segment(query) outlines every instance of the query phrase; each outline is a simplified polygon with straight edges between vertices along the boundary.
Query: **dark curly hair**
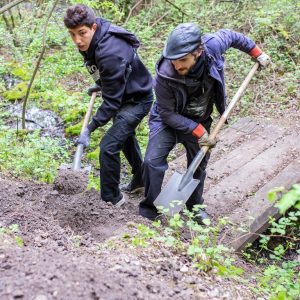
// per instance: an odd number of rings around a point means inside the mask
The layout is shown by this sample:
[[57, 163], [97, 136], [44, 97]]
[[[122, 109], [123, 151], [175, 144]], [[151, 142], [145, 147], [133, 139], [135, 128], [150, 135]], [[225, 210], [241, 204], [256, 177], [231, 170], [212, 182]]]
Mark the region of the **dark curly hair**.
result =
[[83, 26], [84, 25], [90, 28], [91, 28], [94, 23], [96, 22], [96, 18], [94, 13], [92, 9], [89, 7], [85, 5], [78, 4], [68, 8], [64, 17], [64, 23], [66, 27], [71, 29], [75, 28], [79, 26]]

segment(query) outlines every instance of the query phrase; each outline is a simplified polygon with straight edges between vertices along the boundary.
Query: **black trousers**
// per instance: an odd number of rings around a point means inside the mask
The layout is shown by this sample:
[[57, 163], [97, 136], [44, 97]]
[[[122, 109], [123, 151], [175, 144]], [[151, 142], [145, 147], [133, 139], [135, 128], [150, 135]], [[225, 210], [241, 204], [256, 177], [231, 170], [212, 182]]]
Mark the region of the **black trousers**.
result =
[[120, 152], [122, 151], [132, 168], [132, 172], [135, 176], [139, 174], [142, 179], [142, 162], [143, 162], [140, 148], [136, 138], [135, 129], [142, 120], [148, 113], [151, 107], [153, 99], [153, 95], [151, 94], [142, 99], [138, 99], [139, 102], [127, 104], [123, 105], [114, 118], [113, 123], [100, 142], [100, 177], [101, 199], [107, 202], [117, 203], [122, 197], [119, 187], [120, 179], [120, 171], [121, 167], [120, 160]]
[[[166, 128], [153, 135], [150, 135], [150, 139], [147, 147], [143, 167], [143, 177], [145, 188], [145, 199], [139, 204], [139, 213], [143, 216], [151, 219], [157, 217], [157, 211], [153, 203], [160, 192], [165, 172], [168, 167], [167, 159], [168, 155], [177, 143], [182, 143], [186, 149], [187, 161], [187, 167], [189, 166], [199, 150], [198, 139], [191, 134], [185, 134], [170, 127], [166, 127]], [[191, 210], [194, 205], [198, 204], [202, 204], [204, 200], [202, 196], [204, 187], [204, 182], [206, 175], [206, 171], [205, 171], [209, 158], [209, 153], [204, 158], [194, 174], [194, 178], [201, 181], [186, 203], [187, 208]], [[212, 120], [210, 117], [206, 122], [202, 123], [202, 124], [209, 133]]]

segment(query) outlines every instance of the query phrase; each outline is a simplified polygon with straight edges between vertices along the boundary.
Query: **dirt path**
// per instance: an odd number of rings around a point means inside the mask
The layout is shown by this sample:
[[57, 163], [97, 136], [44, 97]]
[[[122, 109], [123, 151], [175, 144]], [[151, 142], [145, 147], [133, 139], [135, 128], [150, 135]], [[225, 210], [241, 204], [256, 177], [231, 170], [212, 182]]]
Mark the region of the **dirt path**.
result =
[[[0, 227], [5, 228], [12, 224], [18, 224], [19, 232], [14, 234], [10, 233], [0, 235], [0, 299], [33, 299], [37, 300], [56, 299], [253, 299], [253, 295], [244, 287], [235, 285], [216, 276], [196, 273], [189, 262], [184, 258], [166, 250], [152, 247], [143, 249], [136, 248], [122, 239], [124, 233], [131, 233], [133, 223], [150, 223], [137, 215], [137, 207], [142, 195], [133, 196], [123, 209], [119, 209], [100, 201], [98, 192], [93, 190], [73, 195], [64, 194], [51, 185], [28, 182], [16, 181], [0, 175]], [[256, 193], [262, 195], [263, 188], [284, 170], [300, 175], [290, 166], [299, 161], [300, 144], [297, 136], [299, 128], [280, 127], [275, 124], [256, 120], [243, 119], [224, 131], [217, 147], [213, 151], [209, 166], [205, 194], [208, 211], [213, 218], [222, 215], [242, 215], [240, 211], [245, 203]], [[169, 177], [173, 169], [185, 171], [185, 159], [183, 155], [170, 164]], [[24, 247], [18, 247], [15, 239], [16, 235], [21, 237], [24, 243]]]
[[[199, 275], [184, 258], [175, 256], [166, 249], [147, 248], [143, 249], [133, 248], [130, 243], [122, 242], [122, 234], [131, 231], [133, 222], [147, 224], [146, 220], [137, 215], [137, 201], [132, 198], [125, 208], [119, 209], [100, 201], [98, 192], [92, 191], [74, 195], [62, 195], [49, 185], [15, 181], [1, 177], [0, 182], [0, 227], [5, 228], [12, 224], [18, 224], [20, 231], [16, 234], [0, 235], [0, 299], [33, 299], [38, 300], [55, 299], [207, 299], [236, 298], [240, 295], [250, 299], [250, 293], [238, 286], [231, 286], [221, 278]], [[23, 239], [25, 245], [19, 248], [14, 240], [16, 235]]]

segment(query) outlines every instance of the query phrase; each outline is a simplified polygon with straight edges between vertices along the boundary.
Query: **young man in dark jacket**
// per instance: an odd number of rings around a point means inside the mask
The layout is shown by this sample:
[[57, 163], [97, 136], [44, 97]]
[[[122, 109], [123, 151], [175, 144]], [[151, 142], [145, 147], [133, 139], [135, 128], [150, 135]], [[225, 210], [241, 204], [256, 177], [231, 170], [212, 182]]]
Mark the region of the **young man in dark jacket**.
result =
[[[140, 204], [139, 211], [140, 215], [153, 220], [158, 214], [153, 202], [160, 192], [165, 171], [168, 167], [167, 156], [176, 143], [182, 143], [186, 149], [188, 167], [202, 145], [212, 145], [213, 141], [207, 140], [212, 121], [211, 115], [213, 111], [213, 105], [215, 105], [219, 113], [223, 113], [226, 107], [226, 101], [224, 75], [224, 52], [232, 46], [248, 54], [258, 61], [263, 68], [270, 62], [269, 56], [262, 52], [252, 40], [241, 34], [233, 31], [223, 29], [213, 34], [208, 34], [201, 36], [199, 28], [192, 22], [179, 25], [172, 31], [164, 48], [162, 56], [156, 65], [156, 74], [154, 86], [156, 97], [156, 101], [152, 109], [149, 122], [150, 130], [150, 137], [144, 161], [144, 168], [145, 198]], [[202, 195], [206, 173], [205, 169], [210, 155], [207, 154], [193, 176], [200, 181], [199, 185], [186, 203], [187, 209], [192, 210], [193, 206], [204, 202]], [[199, 210], [197, 220], [199, 222], [208, 217], [204, 210]]]
[[100, 142], [100, 176], [101, 198], [118, 206], [122, 205], [125, 199], [119, 188], [120, 176], [120, 151], [123, 151], [132, 168], [133, 178], [126, 190], [131, 191], [142, 186], [142, 155], [135, 134], [135, 128], [149, 112], [153, 100], [151, 75], [141, 61], [137, 53], [139, 42], [133, 34], [120, 27], [116, 26], [101, 18], [96, 18], [92, 9], [84, 5], [75, 5], [67, 9], [64, 19], [64, 23], [68, 30], [73, 41], [84, 58], [85, 65], [95, 81], [95, 85], [87, 91], [90, 93], [101, 90], [103, 101], [89, 125], [80, 136], [77, 142], [83, 144], [86, 148], [89, 144], [90, 135], [93, 131], [107, 123], [112, 119], [113, 123]]

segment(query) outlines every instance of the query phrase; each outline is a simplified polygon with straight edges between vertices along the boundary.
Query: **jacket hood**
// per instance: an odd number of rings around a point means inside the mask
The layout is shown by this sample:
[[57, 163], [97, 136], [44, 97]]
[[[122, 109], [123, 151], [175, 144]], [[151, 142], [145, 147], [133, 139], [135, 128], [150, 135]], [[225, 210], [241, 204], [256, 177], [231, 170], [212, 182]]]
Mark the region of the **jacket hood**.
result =
[[105, 35], [108, 34], [124, 39], [127, 42], [134, 48], [138, 48], [140, 45], [140, 43], [134, 34], [131, 33], [121, 27], [114, 25], [113, 25], [108, 21], [104, 19], [100, 18], [96, 18], [97, 29], [96, 30], [94, 34], [90, 45], [88, 50], [85, 52], [79, 52], [84, 56], [91, 57], [95, 51], [99, 43], [103, 40]]

